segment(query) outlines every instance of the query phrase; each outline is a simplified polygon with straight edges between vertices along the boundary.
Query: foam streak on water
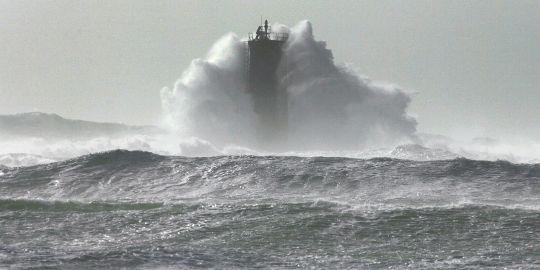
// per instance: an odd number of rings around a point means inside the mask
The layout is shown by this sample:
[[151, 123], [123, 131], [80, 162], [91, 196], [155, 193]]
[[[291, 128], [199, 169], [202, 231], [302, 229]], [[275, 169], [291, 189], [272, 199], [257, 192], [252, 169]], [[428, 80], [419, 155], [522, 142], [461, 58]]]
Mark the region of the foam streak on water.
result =
[[169, 157], [143, 152], [113, 151], [45, 165], [17, 168], [1, 168], [0, 189], [0, 267], [125, 267], [144, 268], [167, 267], [252, 268], [398, 268], [428, 269], [475, 268], [538, 268], [540, 264], [540, 165], [517, 164], [461, 159], [421, 162], [383, 158], [371, 159], [233, 156], [202, 158]]

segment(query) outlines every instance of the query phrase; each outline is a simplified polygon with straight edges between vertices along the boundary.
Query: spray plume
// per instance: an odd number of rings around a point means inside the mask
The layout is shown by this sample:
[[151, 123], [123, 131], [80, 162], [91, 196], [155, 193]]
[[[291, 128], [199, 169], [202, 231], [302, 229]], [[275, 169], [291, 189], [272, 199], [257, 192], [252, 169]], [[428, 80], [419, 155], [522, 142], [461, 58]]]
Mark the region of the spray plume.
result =
[[[286, 91], [288, 102], [288, 122], [287, 139], [283, 141], [280, 150], [302, 151], [323, 150], [357, 150], [395, 145], [413, 140], [417, 122], [405, 112], [410, 100], [409, 95], [394, 85], [378, 84], [360, 76], [345, 66], [338, 66], [334, 63], [332, 52], [326, 47], [326, 43], [315, 39], [310, 21], [304, 21], [289, 29], [282, 25], [274, 25], [273, 29], [289, 33], [289, 37], [284, 47], [284, 54], [278, 70], [278, 79], [281, 85]], [[205, 58], [194, 60], [178, 81], [173, 89], [162, 89], [162, 102], [166, 124], [184, 138], [196, 138], [221, 149], [235, 145], [255, 149], [260, 148], [256, 136], [257, 121], [254, 106], [249, 94], [246, 90], [245, 65], [246, 50], [244, 41], [233, 34], [227, 34], [216, 43]]]

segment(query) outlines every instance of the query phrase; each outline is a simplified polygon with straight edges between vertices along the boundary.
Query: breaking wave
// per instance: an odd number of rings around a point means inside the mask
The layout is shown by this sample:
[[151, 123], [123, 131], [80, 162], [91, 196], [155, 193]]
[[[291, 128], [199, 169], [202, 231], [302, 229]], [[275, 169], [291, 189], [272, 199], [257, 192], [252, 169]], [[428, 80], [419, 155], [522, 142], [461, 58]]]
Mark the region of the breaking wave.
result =
[[[314, 38], [311, 23], [304, 21], [292, 28], [274, 24], [274, 29], [284, 32], [289, 32], [289, 38], [285, 44], [283, 60], [278, 71], [278, 81], [287, 90], [289, 119], [288, 140], [279, 148], [287, 151], [306, 150], [357, 150], [387, 146], [394, 146], [400, 143], [413, 141], [417, 122], [405, 112], [411, 98], [397, 86], [373, 82], [360, 76], [345, 66], [338, 66], [334, 63], [332, 53], [326, 46], [326, 42], [318, 41]], [[162, 89], [162, 100], [166, 123], [181, 137], [194, 137], [207, 142], [219, 149], [232, 145], [256, 149], [260, 149], [255, 138], [256, 122], [253, 104], [249, 95], [246, 91], [245, 68], [246, 43], [234, 34], [228, 34], [216, 42], [205, 58], [194, 60], [178, 81], [173, 89]]]
[[243, 155], [334, 156], [360, 158], [386, 157], [424, 161], [454, 159], [460, 157], [478, 160], [495, 160], [502, 159], [519, 163], [540, 163], [540, 143], [528, 140], [507, 140], [503, 142], [488, 138], [458, 141], [443, 136], [416, 132], [416, 120], [406, 113], [410, 98], [407, 92], [394, 85], [378, 83], [360, 76], [345, 65], [335, 65], [332, 54], [325, 42], [316, 40], [310, 22], [304, 21], [291, 28], [280, 25], [272, 26], [276, 31], [289, 33], [289, 38], [284, 46], [284, 57], [278, 71], [278, 78], [282, 87], [287, 89], [289, 122], [287, 138], [274, 149], [262, 148], [257, 140], [257, 121], [252, 99], [246, 90], [245, 66], [246, 42], [233, 34], [228, 34], [218, 40], [204, 58], [194, 60], [172, 89], [165, 88], [161, 92], [164, 117], [160, 127], [148, 126], [139, 127], [110, 123], [99, 123], [67, 119], [54, 114], [32, 113], [0, 116], [0, 165], [13, 167], [43, 164], [98, 152], [120, 149], [146, 151], [164, 155], [202, 156]]
[[[280, 82], [288, 92], [289, 138], [274, 154], [263, 151], [256, 139], [256, 121], [252, 101], [245, 90], [244, 65], [245, 43], [231, 33], [217, 42], [205, 58], [194, 60], [173, 89], [163, 89], [162, 96], [166, 126], [172, 133], [156, 127], [140, 127], [64, 119], [56, 115], [33, 113], [0, 117], [0, 268], [143, 268], [220, 268], [387, 269], [402, 268], [421, 269], [490, 268], [538, 269], [540, 244], [532, 237], [540, 234], [540, 165], [538, 161], [540, 144], [527, 142], [518, 147], [483, 138], [466, 144], [441, 136], [415, 133], [416, 123], [406, 112], [410, 97], [396, 86], [378, 84], [361, 77], [346, 67], [335, 65], [326, 43], [315, 40], [310, 22], [303, 22], [290, 29], [276, 24], [273, 29], [289, 32], [290, 37], [285, 45], [285, 58], [278, 71]], [[499, 158], [531, 164], [474, 160]]]

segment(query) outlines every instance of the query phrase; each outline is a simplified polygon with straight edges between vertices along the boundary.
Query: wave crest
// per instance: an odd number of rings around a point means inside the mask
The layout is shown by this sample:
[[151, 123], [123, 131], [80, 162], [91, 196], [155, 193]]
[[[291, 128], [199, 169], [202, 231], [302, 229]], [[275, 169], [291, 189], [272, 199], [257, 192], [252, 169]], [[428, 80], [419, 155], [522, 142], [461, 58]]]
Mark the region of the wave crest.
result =
[[474, 161], [461, 158], [452, 160], [423, 162], [385, 158], [367, 159], [313, 157], [239, 156], [201, 157], [197, 158], [162, 156], [146, 152], [133, 152], [121, 150], [90, 155], [58, 163], [13, 169], [2, 169], [4, 175], [0, 175], [0, 198], [25, 199], [96, 201], [174, 202], [189, 200], [199, 200], [220, 202], [232, 200], [282, 201], [295, 202], [325, 200], [359, 206], [364, 205], [382, 205], [396, 207], [430, 207], [469, 204], [535, 207], [540, 204], [538, 193], [540, 189], [540, 164], [514, 164], [502, 161]]

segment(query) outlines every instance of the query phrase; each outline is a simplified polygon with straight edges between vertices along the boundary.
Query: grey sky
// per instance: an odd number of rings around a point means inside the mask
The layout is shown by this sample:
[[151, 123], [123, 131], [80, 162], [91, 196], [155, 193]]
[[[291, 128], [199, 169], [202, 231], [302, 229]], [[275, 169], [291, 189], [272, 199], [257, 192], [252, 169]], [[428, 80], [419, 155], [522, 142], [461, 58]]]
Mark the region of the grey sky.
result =
[[161, 110], [159, 92], [163, 86], [172, 86], [192, 59], [203, 56], [215, 40], [229, 31], [242, 35], [255, 30], [261, 15], [272, 21], [292, 25], [305, 18], [312, 22], [317, 39], [326, 40], [338, 63], [347, 62], [372, 79], [392, 82], [417, 92], [409, 110], [418, 116], [419, 130], [457, 136], [516, 135], [540, 139], [540, 1], [262, 1], [42, 1], [0, 0], [0, 114], [30, 111], [54, 112], [66, 117], [90, 120], [148, 124], [158, 119]]

